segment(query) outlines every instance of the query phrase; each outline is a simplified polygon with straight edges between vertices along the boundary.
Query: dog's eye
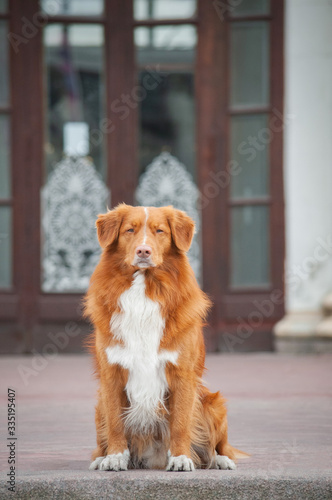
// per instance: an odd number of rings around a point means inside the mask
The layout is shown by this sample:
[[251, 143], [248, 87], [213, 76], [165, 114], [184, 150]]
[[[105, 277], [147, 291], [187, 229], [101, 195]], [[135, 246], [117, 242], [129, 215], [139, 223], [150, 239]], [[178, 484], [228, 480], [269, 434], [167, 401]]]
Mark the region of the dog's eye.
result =
[[134, 233], [134, 229], [132, 228], [131, 228], [126, 231], [126, 232], [130, 233]]
[[156, 232], [158, 233], [162, 233], [165, 232], [161, 229], [157, 229]]

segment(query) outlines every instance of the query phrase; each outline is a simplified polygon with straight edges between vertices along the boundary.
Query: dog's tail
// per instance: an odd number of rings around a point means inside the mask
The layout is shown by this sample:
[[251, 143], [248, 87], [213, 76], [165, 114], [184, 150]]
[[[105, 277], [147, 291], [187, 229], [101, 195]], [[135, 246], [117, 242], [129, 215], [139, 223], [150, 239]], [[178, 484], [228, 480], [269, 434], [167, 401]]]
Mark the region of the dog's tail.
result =
[[236, 460], [239, 459], [245, 459], [250, 457], [251, 455], [232, 446], [228, 443], [223, 451], [223, 453], [227, 456], [231, 456], [235, 458]]

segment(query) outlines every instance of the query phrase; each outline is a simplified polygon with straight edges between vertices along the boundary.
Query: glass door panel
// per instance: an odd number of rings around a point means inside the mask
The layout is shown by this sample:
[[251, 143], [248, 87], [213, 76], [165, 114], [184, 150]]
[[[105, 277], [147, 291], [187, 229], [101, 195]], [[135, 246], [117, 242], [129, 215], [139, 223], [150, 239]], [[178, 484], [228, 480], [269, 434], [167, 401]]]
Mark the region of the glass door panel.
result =
[[270, 262], [270, 206], [270, 153], [271, 133], [269, 129], [270, 89], [270, 21], [242, 20], [236, 22], [236, 15], [247, 16], [259, 14], [267, 14], [269, 10], [269, 2], [259, 1], [244, 2], [232, 11], [230, 22], [230, 58], [230, 87], [229, 104], [230, 158], [237, 166], [237, 174], [232, 176], [229, 193], [229, 204], [230, 234], [229, 250], [231, 265], [229, 276], [229, 284], [231, 288], [252, 287], [268, 287], [270, 280], [269, 266]]
[[230, 102], [233, 107], [245, 106], [248, 107], [269, 105], [269, 23], [265, 21], [253, 22], [232, 22], [230, 40], [230, 54], [231, 76], [230, 87], [231, 91]]
[[246, 0], [242, 1], [232, 2], [230, 11], [232, 16], [245, 16], [264, 15], [268, 15], [270, 12], [270, 0]]
[[11, 186], [10, 163], [10, 117], [6, 114], [0, 114], [0, 199], [9, 199], [11, 196]]
[[[0, 289], [9, 290], [12, 286], [13, 282], [12, 261], [12, 253], [13, 249], [12, 240], [12, 200], [11, 177], [10, 150], [11, 146], [10, 133], [11, 111], [9, 88], [9, 46], [7, 37], [8, 31], [8, 20], [0, 20], [0, 65], [1, 69], [0, 88], [0, 257]], [[3, 0], [0, 4], [0, 11], [3, 15], [7, 13], [8, 3]]]
[[12, 236], [11, 238], [12, 230], [12, 216], [11, 207], [7, 206], [0, 206], [0, 252], [1, 256], [0, 263], [0, 288], [10, 288], [12, 283]]
[[9, 74], [8, 76], [9, 69], [8, 60], [9, 52], [8, 50], [9, 46], [7, 37], [8, 29], [8, 24], [6, 20], [0, 20], [0, 48], [1, 46], [0, 55], [0, 65], [1, 69], [0, 88], [0, 106], [8, 104], [9, 96]]
[[246, 206], [244, 207], [233, 207], [231, 210], [231, 233], [232, 237], [231, 242], [232, 261], [231, 274], [231, 284], [233, 287], [242, 286], [261, 286], [268, 285], [269, 281], [269, 215], [267, 207], [255, 206]]
[[[172, 205], [176, 208], [186, 211], [195, 220], [198, 231], [200, 224], [200, 215], [197, 208], [198, 190], [196, 186], [195, 113], [194, 69], [197, 39], [196, 28], [190, 25], [140, 27], [135, 29], [136, 56], [139, 87], [143, 89], [139, 107], [139, 184], [136, 194], [137, 201], [141, 204], [159, 206]], [[198, 233], [188, 254], [197, 277], [200, 278], [201, 260], [200, 241]]]
[[104, 9], [104, 0], [41, 0], [41, 6], [43, 11], [49, 15], [84, 16], [97, 16], [102, 14]]
[[52, 165], [61, 160], [64, 154], [69, 153], [73, 156], [90, 156], [99, 172], [103, 174], [105, 167], [105, 155], [104, 139], [100, 130], [102, 121], [105, 117], [104, 82], [104, 41], [103, 28], [98, 25], [73, 25], [51, 24], [45, 28], [45, 58], [47, 86], [47, 126], [46, 161], [48, 174], [52, 169]]
[[95, 232], [95, 221], [98, 213], [106, 211], [108, 192], [104, 183], [106, 169], [105, 152], [105, 139], [102, 126], [105, 115], [104, 54], [104, 32], [101, 25], [51, 24], [45, 28], [44, 36], [45, 54], [45, 66], [47, 87], [46, 134], [47, 139], [45, 147], [46, 163], [45, 183], [42, 193], [42, 230], [43, 237], [42, 266], [43, 270], [42, 287], [43, 292], [82, 292], [86, 290], [90, 276], [99, 257], [100, 251]]
[[231, 189], [231, 197], [236, 199], [247, 198], [254, 198], [262, 196], [267, 196], [269, 192], [269, 145], [270, 137], [268, 133], [268, 114], [251, 114], [249, 115], [237, 115], [231, 117], [230, 137], [231, 145], [231, 158], [236, 161], [239, 166], [237, 175], [232, 178]]
[[134, 16], [136, 20], [155, 19], [178, 19], [189, 18], [195, 15], [196, 9], [196, 0], [134, 0]]

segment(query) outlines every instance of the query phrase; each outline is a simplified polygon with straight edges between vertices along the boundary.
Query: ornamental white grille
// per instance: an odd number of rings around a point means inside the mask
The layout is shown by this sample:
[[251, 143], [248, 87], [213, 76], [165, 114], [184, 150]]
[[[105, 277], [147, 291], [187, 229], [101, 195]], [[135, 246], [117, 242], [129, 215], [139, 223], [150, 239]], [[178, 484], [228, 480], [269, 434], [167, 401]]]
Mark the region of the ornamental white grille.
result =
[[201, 267], [200, 224], [200, 214], [197, 207], [199, 195], [199, 191], [191, 175], [183, 164], [175, 157], [168, 152], [163, 152], [156, 157], [141, 176], [139, 181], [139, 185], [136, 191], [136, 198], [139, 204], [146, 206], [153, 206], [157, 207], [171, 205], [178, 209], [185, 211], [188, 215], [192, 217], [196, 225], [196, 232], [188, 256], [192, 267], [198, 280], [200, 279]]
[[43, 275], [42, 288], [44, 292], [82, 292], [87, 289], [90, 277], [99, 259], [100, 249], [96, 234], [95, 223], [97, 215], [105, 212], [109, 197], [108, 190], [93, 164], [85, 158], [67, 157], [56, 165], [55, 169], [49, 176], [46, 184], [42, 190], [42, 229], [43, 234], [42, 263]]

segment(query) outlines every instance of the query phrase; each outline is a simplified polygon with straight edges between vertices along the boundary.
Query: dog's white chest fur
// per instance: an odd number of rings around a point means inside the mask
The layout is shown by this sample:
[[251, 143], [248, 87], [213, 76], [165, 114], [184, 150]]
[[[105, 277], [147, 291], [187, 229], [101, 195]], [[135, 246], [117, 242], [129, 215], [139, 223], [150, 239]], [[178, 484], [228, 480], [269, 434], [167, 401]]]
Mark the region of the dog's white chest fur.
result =
[[120, 313], [113, 314], [110, 323], [111, 331], [115, 337], [123, 342], [123, 346], [119, 345], [105, 349], [109, 364], [118, 364], [127, 369], [129, 373], [126, 391], [131, 407], [126, 411], [125, 420], [126, 426], [135, 432], [150, 432], [158, 421], [158, 409], [164, 403], [164, 399], [167, 388], [167, 382], [165, 374], [165, 368], [167, 361], [176, 364], [178, 353], [174, 351], [159, 350], [160, 342], [163, 334], [165, 323], [161, 315], [159, 303], [153, 301], [145, 295], [145, 277], [143, 272], [139, 271], [135, 274], [131, 287], [122, 294], [119, 299]]

